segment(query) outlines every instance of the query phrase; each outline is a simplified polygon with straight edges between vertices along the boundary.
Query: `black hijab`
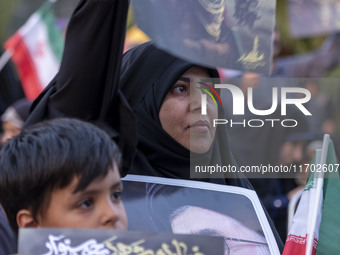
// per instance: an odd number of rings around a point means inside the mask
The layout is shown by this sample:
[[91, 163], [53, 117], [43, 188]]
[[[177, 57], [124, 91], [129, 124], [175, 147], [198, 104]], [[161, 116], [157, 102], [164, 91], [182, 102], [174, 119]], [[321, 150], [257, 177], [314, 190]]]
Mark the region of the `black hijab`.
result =
[[[170, 178], [190, 179], [190, 156], [198, 165], [205, 161], [205, 164], [236, 165], [229, 146], [226, 131], [221, 128], [217, 128], [216, 133], [217, 139], [215, 139], [209, 151], [203, 154], [190, 153], [190, 151], [182, 146], [163, 130], [159, 118], [159, 111], [166, 95], [173, 85], [184, 72], [195, 65], [186, 61], [173, 56], [155, 47], [150, 43], [145, 43], [130, 50], [124, 55], [121, 72], [120, 88], [128, 101], [135, 114], [137, 121], [137, 132], [138, 142], [136, 155], [129, 174], [134, 174], [165, 177]], [[241, 175], [235, 174], [226, 178], [207, 178], [202, 180], [216, 183], [227, 184], [251, 188], [248, 181]], [[213, 79], [219, 77], [218, 73], [216, 69], [207, 69]]]

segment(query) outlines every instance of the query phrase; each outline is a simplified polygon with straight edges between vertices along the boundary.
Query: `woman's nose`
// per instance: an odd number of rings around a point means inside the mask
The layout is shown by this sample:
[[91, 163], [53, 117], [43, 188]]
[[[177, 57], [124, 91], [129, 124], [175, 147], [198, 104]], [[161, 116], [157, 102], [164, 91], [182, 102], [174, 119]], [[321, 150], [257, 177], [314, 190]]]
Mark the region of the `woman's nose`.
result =
[[203, 95], [200, 89], [199, 89], [195, 87], [191, 89], [190, 94], [190, 111], [193, 112], [201, 111], [202, 105], [202, 95]]

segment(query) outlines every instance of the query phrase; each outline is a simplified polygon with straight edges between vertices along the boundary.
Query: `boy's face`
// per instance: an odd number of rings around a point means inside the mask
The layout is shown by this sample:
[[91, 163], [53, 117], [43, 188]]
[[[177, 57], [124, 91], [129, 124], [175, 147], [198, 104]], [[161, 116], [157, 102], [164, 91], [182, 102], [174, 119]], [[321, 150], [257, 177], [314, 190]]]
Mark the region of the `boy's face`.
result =
[[79, 179], [76, 176], [69, 185], [62, 189], [58, 189], [52, 192], [48, 207], [43, 217], [38, 218], [38, 227], [61, 228], [99, 228], [123, 230], [127, 230], [127, 218], [125, 210], [120, 198], [121, 193], [123, 188], [118, 169], [115, 164], [114, 169], [109, 171], [107, 175], [103, 178], [97, 178], [92, 182], [82, 191], [74, 192], [78, 184]]

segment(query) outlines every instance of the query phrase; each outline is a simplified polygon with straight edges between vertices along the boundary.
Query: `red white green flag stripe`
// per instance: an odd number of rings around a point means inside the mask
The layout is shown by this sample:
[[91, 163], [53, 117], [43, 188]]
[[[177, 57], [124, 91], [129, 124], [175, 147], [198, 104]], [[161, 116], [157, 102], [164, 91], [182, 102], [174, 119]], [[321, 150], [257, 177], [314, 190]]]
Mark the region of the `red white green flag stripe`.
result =
[[[316, 156], [311, 163], [315, 168], [311, 170], [310, 176], [298, 205], [286, 242], [283, 255], [289, 255], [294, 254], [303, 255], [340, 254], [340, 245], [339, 241], [340, 231], [340, 223], [339, 218], [340, 212], [339, 197], [340, 191], [339, 166], [336, 155], [334, 145], [327, 134], [325, 136], [322, 150], [316, 152]], [[317, 170], [318, 166], [322, 167], [322, 171]], [[317, 159], [320, 154], [320, 160]]]
[[52, 11], [52, 3], [48, 1], [41, 6], [13, 36], [6, 41], [4, 46], [7, 51], [11, 53], [11, 57], [17, 68], [26, 97], [32, 100], [36, 98], [39, 94], [48, 84], [57, 72], [60, 64], [63, 48], [63, 38], [60, 31], [58, 30]]

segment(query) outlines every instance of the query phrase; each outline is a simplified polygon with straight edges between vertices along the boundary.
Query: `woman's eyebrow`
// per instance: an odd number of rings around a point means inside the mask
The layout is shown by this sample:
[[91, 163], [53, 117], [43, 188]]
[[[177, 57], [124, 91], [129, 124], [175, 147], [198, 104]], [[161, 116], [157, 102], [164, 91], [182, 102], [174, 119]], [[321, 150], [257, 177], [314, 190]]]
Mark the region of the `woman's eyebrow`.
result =
[[191, 83], [190, 82], [190, 78], [188, 77], [181, 77], [177, 79], [180, 81]]

